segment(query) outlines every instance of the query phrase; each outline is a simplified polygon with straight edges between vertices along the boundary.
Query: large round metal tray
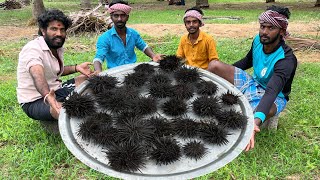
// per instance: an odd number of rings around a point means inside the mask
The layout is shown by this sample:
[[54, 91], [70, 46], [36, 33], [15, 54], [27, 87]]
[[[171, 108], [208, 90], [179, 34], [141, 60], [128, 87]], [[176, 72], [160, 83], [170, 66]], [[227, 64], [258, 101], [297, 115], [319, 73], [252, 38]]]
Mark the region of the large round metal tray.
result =
[[[208, 152], [203, 158], [197, 161], [183, 157], [177, 162], [167, 165], [157, 165], [151, 162], [148, 162], [145, 167], [138, 172], [119, 172], [112, 169], [108, 164], [108, 160], [102, 148], [89, 142], [84, 141], [79, 137], [77, 135], [79, 125], [82, 121], [81, 119], [71, 118], [66, 114], [65, 109], [62, 108], [59, 118], [59, 128], [61, 136], [66, 146], [73, 155], [86, 165], [98, 171], [111, 176], [124, 179], [177, 179], [188, 179], [204, 175], [214, 171], [224, 166], [236, 158], [243, 150], [249, 142], [253, 129], [253, 117], [252, 110], [248, 102], [242, 93], [238, 90], [230, 83], [223, 79], [207, 71], [199, 69], [200, 72], [204, 80], [212, 81], [218, 85], [220, 94], [229, 90], [235, 94], [240, 95], [239, 100], [239, 104], [234, 107], [237, 111], [241, 112], [248, 117], [248, 121], [246, 127], [240, 130], [232, 130], [227, 138], [229, 142], [227, 145], [220, 146], [214, 145], [206, 145]], [[139, 64], [130, 64], [114, 68], [102, 73], [116, 77], [121, 81], [126, 74], [133, 72], [133, 68]], [[88, 81], [86, 81], [74, 90], [80, 94], [85, 92]], [[149, 62], [153, 65], [157, 65], [157, 63]], [[178, 140], [183, 144], [185, 140]]]

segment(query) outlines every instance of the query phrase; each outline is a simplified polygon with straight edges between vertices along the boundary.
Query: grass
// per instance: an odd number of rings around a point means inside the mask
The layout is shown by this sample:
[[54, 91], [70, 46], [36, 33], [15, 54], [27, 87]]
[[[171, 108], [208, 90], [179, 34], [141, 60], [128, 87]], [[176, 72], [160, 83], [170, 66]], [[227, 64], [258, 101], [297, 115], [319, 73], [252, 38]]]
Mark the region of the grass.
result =
[[[235, 0], [231, 1], [221, 0], [211, 0], [209, 2], [212, 8], [204, 10], [205, 17], [209, 17], [210, 18], [205, 20], [205, 23], [216, 23], [239, 24], [252, 22], [256, 21], [259, 15], [269, 4], [264, 3], [262, 0], [258, 1], [251, 0], [243, 0], [239, 1]], [[185, 9], [195, 5], [193, 0], [186, 1], [186, 7], [168, 6], [166, 1], [146, 0], [135, 0], [128, 2], [132, 3], [133, 9], [130, 15], [130, 19], [129, 23], [135, 24], [152, 23], [162, 23], [177, 24], [182, 23], [182, 19]], [[310, 1], [304, 0], [300, 1], [290, 0], [282, 0], [277, 4], [292, 7], [292, 16], [290, 21], [297, 21], [312, 22], [320, 19], [320, 14], [317, 8], [312, 8]], [[11, 11], [4, 10], [0, 10], [2, 18], [0, 20], [0, 25], [25, 25], [28, 20], [32, 17], [32, 10], [30, 5], [28, 7]], [[46, 8], [57, 8], [62, 10], [67, 14], [72, 12], [76, 12], [80, 10], [80, 1], [51, 1], [45, 0], [44, 3]], [[307, 9], [301, 10], [297, 8], [299, 3], [302, 5], [307, 4], [309, 5]], [[221, 17], [232, 17], [239, 18], [239, 20], [235, 20], [221, 19]], [[230, 5], [237, 4], [232, 6], [224, 6], [226, 2]], [[239, 6], [240, 3], [247, 3], [243, 6]], [[93, 6], [97, 5], [97, 2], [93, 2]], [[155, 16], [155, 14], [161, 14], [161, 16]], [[146, 3], [142, 6], [141, 6], [142, 2]], [[153, 10], [148, 10], [148, 8], [153, 8]]]
[[[286, 109], [280, 117], [279, 127], [278, 131], [262, 131], [257, 137], [256, 148], [248, 153], [242, 153], [233, 161], [217, 171], [196, 179], [284, 179], [288, 178], [315, 179], [320, 177], [320, 113], [319, 106], [320, 88], [319, 79], [320, 63], [299, 63], [292, 89], [291, 98]], [[43, 130], [38, 122], [27, 117], [17, 103], [16, 94], [16, 71], [18, 52], [29, 39], [10, 41], [0, 41], [0, 48], [0, 111], [0, 179], [114, 179], [91, 169], [83, 164], [73, 156], [65, 146], [60, 137], [49, 134]], [[65, 57], [66, 64], [74, 64], [93, 60], [97, 35], [90, 34], [85, 36], [73, 37], [68, 38], [65, 45], [66, 50]], [[248, 38], [217, 38], [219, 58], [227, 63], [232, 63], [244, 56], [249, 49], [252, 39]], [[167, 54], [174, 54], [179, 41], [179, 37], [170, 35], [160, 38], [156, 38], [143, 35], [143, 37], [156, 52]], [[157, 11], [146, 10], [135, 12], [136, 19], [129, 19], [135, 22], [142, 18], [147, 18], [142, 23], [152, 21], [160, 23], [166, 23], [168, 17], [174, 20], [171, 16], [180, 10], [169, 13], [169, 10]], [[21, 10], [9, 11], [0, 10], [1, 16], [0, 23], [23, 25], [27, 19], [30, 9], [26, 8]], [[62, 7], [69, 11], [78, 7], [78, 2], [62, 1], [45, 2], [46, 6]], [[307, 11], [301, 11], [301, 16], [306, 17], [319, 18], [319, 14]], [[218, 10], [205, 12], [208, 16], [228, 14], [227, 12]], [[137, 55], [140, 62], [150, 60], [138, 50]], [[243, 16], [247, 19], [259, 12], [253, 9]], [[297, 15], [293, 20], [299, 21], [305, 20]], [[227, 1], [221, 0], [211, 1], [222, 3]], [[233, 13], [242, 15], [240, 10]], [[135, 5], [142, 1], [135, 0]], [[159, 14], [156, 18], [151, 14]], [[151, 0], [145, 1], [151, 3]], [[306, 18], [305, 21], [310, 21]]]

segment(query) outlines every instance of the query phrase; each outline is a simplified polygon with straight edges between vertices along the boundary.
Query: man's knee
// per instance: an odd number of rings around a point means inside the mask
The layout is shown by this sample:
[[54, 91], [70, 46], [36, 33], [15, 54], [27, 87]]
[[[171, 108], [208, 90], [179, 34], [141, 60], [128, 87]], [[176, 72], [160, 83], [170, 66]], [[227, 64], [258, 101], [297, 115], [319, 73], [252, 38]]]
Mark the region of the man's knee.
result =
[[213, 60], [209, 63], [208, 67], [208, 71], [213, 72], [211, 73], [215, 73], [219, 72], [220, 68], [221, 70], [222, 64], [220, 61]]
[[44, 104], [43, 99], [40, 99], [33, 102], [27, 103], [22, 106], [23, 111], [25, 112], [28, 117], [34, 119], [34, 120], [47, 121], [56, 121], [57, 118], [54, 118], [50, 112], [50, 106]]
[[275, 104], [273, 104], [267, 116], [267, 120], [268, 119], [274, 116], [277, 112], [277, 108]]

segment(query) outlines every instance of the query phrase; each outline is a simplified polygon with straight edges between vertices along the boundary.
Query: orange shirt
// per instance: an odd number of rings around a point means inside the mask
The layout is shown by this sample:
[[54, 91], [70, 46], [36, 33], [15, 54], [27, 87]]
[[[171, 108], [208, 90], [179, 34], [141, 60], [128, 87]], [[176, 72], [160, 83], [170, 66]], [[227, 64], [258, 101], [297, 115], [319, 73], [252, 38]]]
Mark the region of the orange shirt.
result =
[[198, 67], [203, 69], [207, 69], [208, 67], [209, 62], [214, 59], [218, 59], [218, 55], [216, 49], [216, 44], [212, 36], [211, 36], [204, 32], [200, 31], [199, 36], [197, 40], [193, 45], [188, 38], [188, 34], [184, 35], [181, 37], [177, 52], [176, 53], [177, 56], [186, 59], [186, 63], [191, 66]]

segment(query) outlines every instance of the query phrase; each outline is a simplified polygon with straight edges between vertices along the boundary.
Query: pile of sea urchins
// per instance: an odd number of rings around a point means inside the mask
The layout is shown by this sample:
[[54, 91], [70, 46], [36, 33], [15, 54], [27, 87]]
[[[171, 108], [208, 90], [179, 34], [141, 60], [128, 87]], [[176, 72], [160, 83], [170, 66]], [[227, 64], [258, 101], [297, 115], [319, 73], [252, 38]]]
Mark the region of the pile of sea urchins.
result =
[[79, 94], [75, 92], [65, 101], [63, 105], [69, 117], [80, 119], [77, 135], [84, 140], [103, 147], [110, 167], [117, 171], [126, 172], [132, 172], [139, 171], [145, 167], [146, 162], [151, 161], [158, 165], [167, 165], [179, 160], [184, 156], [196, 160], [203, 158], [208, 152], [207, 145], [223, 146], [227, 144], [231, 129], [241, 129], [245, 127], [248, 118], [231, 107], [239, 102], [238, 96], [229, 91], [217, 96], [219, 86], [213, 82], [204, 80], [198, 69], [184, 65], [181, 60], [174, 55], [170, 55], [161, 60], [158, 66], [147, 63], [141, 63], [134, 67], [133, 72], [122, 75], [121, 82], [119, 77], [108, 75], [98, 75], [90, 78], [86, 87], [89, 93]]

